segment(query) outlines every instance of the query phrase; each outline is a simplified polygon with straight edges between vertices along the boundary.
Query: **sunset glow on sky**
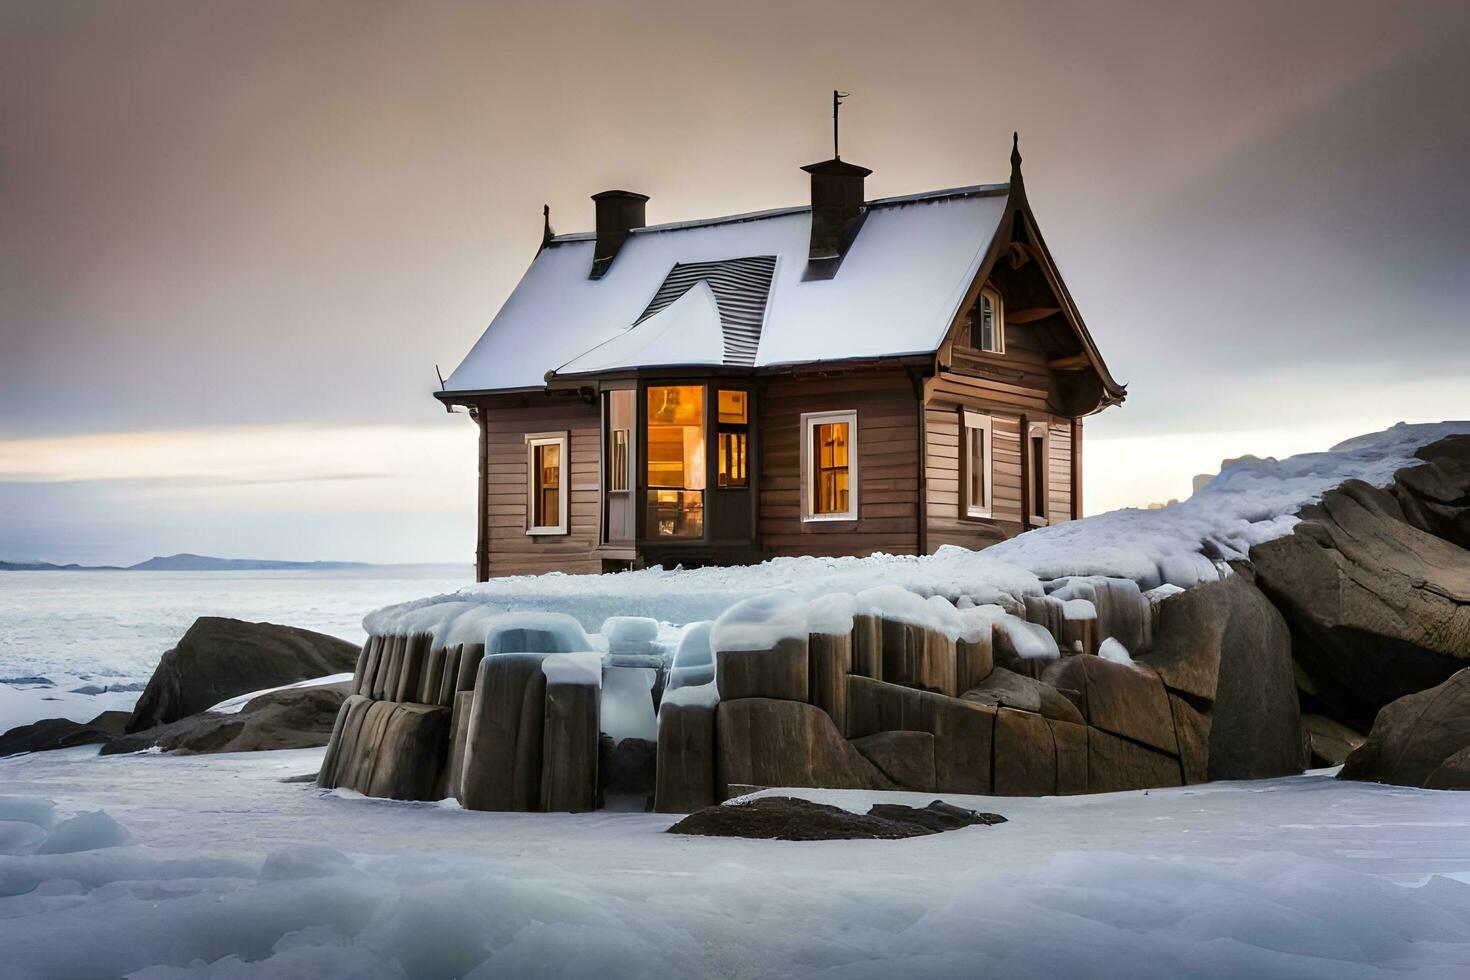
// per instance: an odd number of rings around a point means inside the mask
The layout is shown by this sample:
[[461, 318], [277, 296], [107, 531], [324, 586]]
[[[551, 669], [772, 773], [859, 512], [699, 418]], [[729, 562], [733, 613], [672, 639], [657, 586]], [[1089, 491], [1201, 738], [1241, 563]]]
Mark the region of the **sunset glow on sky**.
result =
[[1191, 477], [1241, 453], [1285, 456], [1398, 422], [1465, 417], [1469, 387], [1470, 129], [1462, 77], [1470, 56], [1470, 8], [1440, 3], [1129, 4], [1127, 18], [1095, 3], [392, 4], [142, 2], [121, 4], [0, 4], [0, 560], [127, 562], [176, 551], [287, 559], [469, 562], [474, 550], [475, 428], [433, 401], [436, 364], [447, 376], [511, 290], [539, 243], [543, 201], [558, 232], [591, 228], [591, 193], [618, 185], [649, 194], [650, 223], [804, 203], [807, 164], [830, 154], [829, 90], [845, 89], [843, 157], [872, 168], [869, 197], [1005, 179], [1011, 130], [1020, 130], [1030, 201], [1080, 310], [1129, 400], [1086, 423], [1087, 512], [1187, 496]]

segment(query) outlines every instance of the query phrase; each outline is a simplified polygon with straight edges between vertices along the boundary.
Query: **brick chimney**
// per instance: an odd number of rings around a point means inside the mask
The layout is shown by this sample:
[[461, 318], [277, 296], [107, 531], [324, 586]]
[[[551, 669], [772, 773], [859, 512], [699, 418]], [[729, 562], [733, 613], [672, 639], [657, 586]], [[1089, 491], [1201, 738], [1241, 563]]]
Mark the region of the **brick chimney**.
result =
[[873, 171], [834, 158], [829, 160], [805, 166], [801, 168], [811, 175], [811, 197], [812, 205], [809, 260], [838, 259], [851, 240], [864, 200], [864, 179]]
[[592, 267], [589, 278], [600, 279], [606, 273], [631, 230], [644, 227], [646, 223], [645, 208], [649, 196], [622, 190], [608, 190], [592, 195], [596, 208], [596, 240]]

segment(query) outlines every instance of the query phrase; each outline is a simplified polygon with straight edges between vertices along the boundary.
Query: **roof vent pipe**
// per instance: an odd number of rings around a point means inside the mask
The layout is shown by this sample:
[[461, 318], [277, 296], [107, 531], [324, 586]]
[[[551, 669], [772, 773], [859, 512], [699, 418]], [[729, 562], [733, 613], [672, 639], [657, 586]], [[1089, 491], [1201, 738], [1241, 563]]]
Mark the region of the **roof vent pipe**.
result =
[[589, 279], [601, 279], [611, 265], [619, 250], [631, 231], [646, 226], [645, 206], [649, 196], [622, 190], [608, 190], [592, 195], [596, 208], [596, 239], [592, 266]]

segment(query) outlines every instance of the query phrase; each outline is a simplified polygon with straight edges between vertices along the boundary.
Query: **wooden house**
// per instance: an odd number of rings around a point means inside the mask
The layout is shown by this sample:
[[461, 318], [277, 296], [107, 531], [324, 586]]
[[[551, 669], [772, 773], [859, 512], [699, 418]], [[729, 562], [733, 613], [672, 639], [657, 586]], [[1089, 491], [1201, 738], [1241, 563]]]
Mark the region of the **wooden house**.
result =
[[866, 169], [835, 158], [803, 168], [810, 176], [811, 205], [720, 218], [646, 226], [644, 195], [612, 189], [595, 195], [596, 231], [553, 236], [548, 225], [540, 251], [488, 329], [436, 395], [447, 406], [466, 406], [479, 429], [477, 578], [548, 571], [593, 572], [651, 565], [748, 563], [782, 555], [926, 554], [947, 543], [977, 549], [1037, 526], [1081, 516], [1083, 418], [1124, 399], [1124, 387], [1113, 380], [1057, 270], [1026, 199], [1019, 152], [1013, 147], [1009, 182], [865, 201]]

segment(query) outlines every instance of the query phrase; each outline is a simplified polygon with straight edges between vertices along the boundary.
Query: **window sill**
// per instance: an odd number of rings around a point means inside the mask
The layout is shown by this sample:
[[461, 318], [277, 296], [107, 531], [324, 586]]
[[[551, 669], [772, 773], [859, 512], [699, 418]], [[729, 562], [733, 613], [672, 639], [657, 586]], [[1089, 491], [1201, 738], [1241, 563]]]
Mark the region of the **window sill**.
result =
[[802, 523], [826, 523], [855, 522], [859, 519], [856, 514], [841, 514], [839, 515], [811, 515], [803, 516]]
[[528, 528], [525, 533], [529, 536], [545, 536], [566, 535], [570, 532], [564, 527], [538, 527], [536, 528]]

